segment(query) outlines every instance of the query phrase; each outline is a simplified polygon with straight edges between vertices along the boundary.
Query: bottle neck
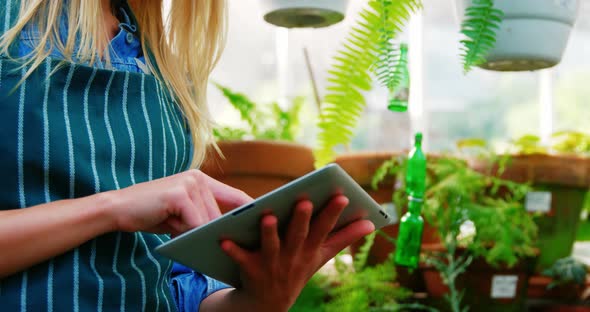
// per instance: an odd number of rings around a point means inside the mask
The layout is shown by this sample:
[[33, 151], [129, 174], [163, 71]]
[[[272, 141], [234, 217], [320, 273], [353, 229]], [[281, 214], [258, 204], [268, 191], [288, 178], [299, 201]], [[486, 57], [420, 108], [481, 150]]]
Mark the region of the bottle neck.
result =
[[408, 210], [411, 214], [420, 215], [421, 213], [422, 206], [423, 204], [423, 200], [421, 199], [410, 197], [409, 198]]

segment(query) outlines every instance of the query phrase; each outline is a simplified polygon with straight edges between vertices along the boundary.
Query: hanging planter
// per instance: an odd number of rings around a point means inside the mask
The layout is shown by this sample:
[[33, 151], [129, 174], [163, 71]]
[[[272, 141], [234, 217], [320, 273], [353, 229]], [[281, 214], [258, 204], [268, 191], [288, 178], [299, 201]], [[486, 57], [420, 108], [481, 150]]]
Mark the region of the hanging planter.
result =
[[[487, 69], [498, 71], [517, 71], [534, 70], [552, 67], [560, 62], [563, 55], [580, 6], [580, 0], [494, 0], [494, 8], [501, 10], [503, 14], [502, 21], [496, 31], [496, 41], [494, 46], [485, 57], [486, 61], [478, 66]], [[456, 0], [458, 16], [463, 17], [467, 8], [481, 3], [488, 0]]]
[[349, 0], [261, 0], [261, 5], [263, 12], [264, 19], [269, 23], [277, 26], [289, 28], [297, 28], [308, 27], [315, 28], [326, 27], [338, 23], [344, 19]]

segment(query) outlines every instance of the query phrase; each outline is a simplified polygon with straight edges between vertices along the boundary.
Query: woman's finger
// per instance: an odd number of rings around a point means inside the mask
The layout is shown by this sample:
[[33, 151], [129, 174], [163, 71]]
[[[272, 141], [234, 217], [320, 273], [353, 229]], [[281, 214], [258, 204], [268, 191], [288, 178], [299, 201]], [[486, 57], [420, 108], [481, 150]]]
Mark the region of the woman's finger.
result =
[[319, 248], [334, 227], [341, 213], [348, 204], [348, 199], [344, 196], [340, 195], [333, 198], [314, 220], [311, 227], [307, 242], [307, 246], [312, 249]]
[[208, 186], [210, 191], [215, 199], [219, 206], [227, 209], [231, 209], [239, 207], [253, 201], [253, 199], [244, 192], [216, 180], [201, 172], [201, 175]]
[[232, 241], [228, 240], [221, 241], [221, 248], [243, 271], [247, 272], [249, 269], [250, 258], [251, 258], [250, 254], [247, 250], [243, 249], [236, 244]]
[[334, 233], [324, 242], [323, 248], [322, 263], [324, 263], [335, 256], [342, 250], [356, 241], [369, 234], [375, 230], [375, 227], [373, 223], [367, 220], [358, 220], [348, 225]]
[[293, 216], [290, 222], [285, 239], [285, 243], [284, 248], [288, 259], [293, 259], [297, 254], [303, 245], [308, 235], [310, 222], [313, 210], [313, 205], [310, 201], [306, 200], [298, 203], [294, 209]]
[[269, 263], [278, 263], [278, 259], [280, 250], [280, 241], [277, 228], [277, 218], [272, 215], [267, 215], [262, 218], [261, 223], [261, 250], [263, 258]]
[[207, 213], [208, 221], [213, 220], [221, 216], [221, 213], [218, 205], [209, 187], [206, 184], [199, 187], [199, 192], [203, 203], [205, 207], [204, 207]]

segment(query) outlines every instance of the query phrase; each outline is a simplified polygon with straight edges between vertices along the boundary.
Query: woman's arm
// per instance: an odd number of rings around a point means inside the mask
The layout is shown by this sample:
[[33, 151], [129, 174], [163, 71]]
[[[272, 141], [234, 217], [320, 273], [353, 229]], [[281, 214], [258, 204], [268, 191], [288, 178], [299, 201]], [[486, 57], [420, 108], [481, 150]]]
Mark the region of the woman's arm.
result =
[[244, 193], [221, 183], [196, 170], [193, 170], [150, 182], [138, 184], [122, 190], [106, 192], [78, 199], [64, 200], [22, 209], [0, 211], [0, 279], [70, 250], [99, 235], [114, 231], [124, 231], [128, 232], [145, 231], [177, 235], [220, 216], [219, 205], [237, 207], [253, 200]]
[[0, 211], [0, 278], [23, 270], [42, 261], [63, 253], [78, 246], [94, 237], [116, 229], [115, 220], [109, 215], [109, 211], [115, 203], [112, 194], [105, 193], [79, 199], [59, 201], [23, 209]]

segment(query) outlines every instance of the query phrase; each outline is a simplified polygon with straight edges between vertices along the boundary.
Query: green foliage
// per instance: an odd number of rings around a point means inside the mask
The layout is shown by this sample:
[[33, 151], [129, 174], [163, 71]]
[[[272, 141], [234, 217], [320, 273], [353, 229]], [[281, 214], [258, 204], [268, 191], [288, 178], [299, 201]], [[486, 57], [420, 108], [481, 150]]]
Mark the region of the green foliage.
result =
[[240, 114], [241, 119], [247, 124], [248, 129], [234, 128], [223, 126], [214, 129], [214, 136], [219, 140], [233, 140], [252, 139], [294, 141], [300, 125], [300, 121], [299, 116], [304, 103], [304, 97], [299, 97], [295, 98], [289, 109], [284, 110], [276, 103], [270, 104], [270, 111], [266, 111], [243, 94], [235, 92], [219, 84], [215, 84], [232, 105]]
[[463, 45], [461, 54], [463, 61], [464, 73], [469, 72], [473, 66], [477, 66], [486, 62], [487, 55], [494, 46], [496, 42], [496, 33], [502, 20], [503, 12], [494, 7], [494, 0], [473, 0], [473, 5], [467, 8], [465, 14], [465, 19], [461, 26], [461, 33], [467, 38], [460, 41]]
[[444, 243], [455, 238], [461, 227], [467, 220], [473, 222], [476, 232], [468, 241], [466, 248], [476, 256], [485, 257], [486, 261], [492, 265], [505, 264], [512, 267], [520, 258], [533, 255], [537, 229], [532, 217], [526, 211], [524, 207], [524, 198], [531, 188], [527, 185], [501, 179], [495, 176], [485, 175], [470, 169], [465, 161], [448, 157], [442, 157], [429, 162], [430, 178], [427, 182], [428, 186], [424, 211], [424, 217], [431, 224], [435, 226]]
[[531, 154], [544, 154], [548, 153], [548, 147], [541, 145], [541, 139], [537, 136], [528, 134], [521, 137], [511, 141], [511, 148], [509, 152], [517, 154], [522, 154], [526, 155]]
[[340, 145], [347, 145], [351, 139], [359, 118], [366, 104], [363, 93], [371, 89], [372, 79], [371, 72], [375, 70], [382, 83], [388, 86], [395, 86], [396, 82], [395, 74], [391, 72], [397, 54], [389, 44], [394, 37], [398, 34], [413, 12], [417, 11], [421, 6], [421, 0], [370, 0], [367, 7], [362, 10], [356, 23], [351, 29], [343, 46], [333, 58], [334, 62], [328, 73], [328, 82], [327, 93], [323, 102], [318, 125], [320, 132], [318, 136], [318, 147], [315, 151], [316, 163], [318, 167], [330, 162], [335, 154], [334, 149]]
[[324, 311], [323, 306], [327, 298], [329, 283], [328, 278], [321, 274], [315, 274], [306, 285], [303, 289], [301, 293], [293, 306], [289, 311], [292, 312], [319, 312]]
[[535, 135], [528, 134], [511, 141], [508, 152], [515, 154], [527, 155], [530, 154], [565, 154], [586, 157], [590, 155], [590, 135], [582, 132], [574, 131], [561, 131], [553, 134], [549, 142], [543, 143], [539, 137]]
[[586, 280], [587, 270], [586, 265], [579, 261], [578, 261], [571, 257], [568, 257], [557, 260], [552, 267], [543, 271], [543, 274], [550, 277], [554, 280], [548, 285], [548, 289], [554, 288], [554, 287], [566, 284], [573, 283], [580, 285], [584, 285]]
[[464, 290], [458, 290], [456, 284], [457, 279], [461, 274], [465, 273], [468, 267], [473, 260], [473, 255], [467, 254], [457, 255], [456, 251], [458, 244], [458, 242], [455, 235], [446, 243], [446, 249], [444, 252], [434, 253], [427, 258], [427, 263], [434, 266], [441, 276], [442, 280], [449, 288], [449, 293], [445, 295], [445, 299], [449, 304], [451, 311], [456, 312], [467, 312], [470, 307], [462, 307], [462, 302], [464, 295]]
[[[409, 297], [411, 293], [407, 290], [398, 286], [394, 282], [396, 275], [395, 267], [392, 260], [375, 266], [365, 266], [355, 265], [358, 269], [347, 267], [339, 270], [337, 285], [329, 291], [331, 299], [325, 306], [325, 312], [383, 311], [394, 308], [398, 305], [397, 301], [405, 299]], [[372, 241], [368, 240], [363, 249], [369, 251]]]
[[557, 152], [561, 153], [574, 154], [584, 156], [588, 156], [590, 153], [590, 135], [582, 132], [574, 131], [560, 131], [562, 132], [557, 132], [552, 135], [552, 149]]

